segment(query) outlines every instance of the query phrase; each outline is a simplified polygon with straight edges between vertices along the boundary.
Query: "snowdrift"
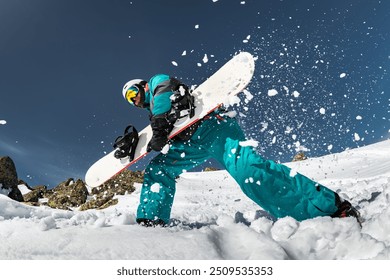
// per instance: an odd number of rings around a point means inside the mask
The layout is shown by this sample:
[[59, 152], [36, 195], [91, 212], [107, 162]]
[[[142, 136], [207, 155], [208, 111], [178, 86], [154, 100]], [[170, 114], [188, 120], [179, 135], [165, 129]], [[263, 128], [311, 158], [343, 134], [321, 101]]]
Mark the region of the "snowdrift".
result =
[[275, 221], [244, 195], [235, 182], [225, 171], [194, 173], [186, 173], [178, 180], [176, 196], [172, 212], [172, 226], [165, 228], [145, 228], [136, 224], [134, 214], [138, 205], [140, 184], [136, 186], [136, 192], [125, 196], [118, 196], [120, 203], [105, 210], [71, 211], [57, 210], [45, 207], [31, 207], [11, 200], [4, 195], [0, 195], [0, 258], [4, 260], [19, 259], [72, 259], [76, 260], [115, 259], [167, 259], [199, 260], [214, 259], [262, 259], [275, 260], [298, 259], [302, 260], [315, 259], [390, 259], [390, 210], [389, 206], [390, 194], [390, 139], [373, 145], [295, 163], [288, 164], [294, 170], [314, 179], [334, 190], [357, 206], [365, 220], [362, 229], [353, 218], [335, 219], [324, 217], [299, 222], [289, 217]]

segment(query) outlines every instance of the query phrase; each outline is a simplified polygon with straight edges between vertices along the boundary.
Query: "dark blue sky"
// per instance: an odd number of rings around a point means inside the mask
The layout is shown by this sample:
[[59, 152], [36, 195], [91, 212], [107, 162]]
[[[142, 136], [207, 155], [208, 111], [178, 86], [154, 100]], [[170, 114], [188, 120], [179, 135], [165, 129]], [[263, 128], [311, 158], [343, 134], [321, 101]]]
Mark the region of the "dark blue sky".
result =
[[[241, 112], [240, 121], [248, 136], [259, 141], [259, 151], [267, 158], [287, 162], [296, 152], [296, 145], [304, 146], [309, 156], [317, 156], [360, 146], [389, 138], [389, 125], [390, 1], [364, 0], [305, 0], [301, 1], [251, 0], [142, 1], [102, 0], [0, 0], [0, 121], [5, 120], [6, 124], [0, 124], [0, 156], [10, 155], [16, 163], [19, 177], [31, 185], [43, 184], [53, 186], [69, 177], [82, 178], [89, 166], [106, 152], [111, 152], [111, 143], [130, 122], [140, 129], [148, 124], [147, 113], [129, 106], [122, 100], [121, 89], [126, 81], [133, 78], [148, 78], [156, 73], [166, 73], [179, 78], [189, 84], [199, 84], [238, 51], [248, 51], [258, 57], [254, 79], [248, 89], [254, 96], [252, 101], [237, 108]], [[267, 94], [269, 89], [276, 89], [279, 93], [273, 97]], [[202, 60], [206, 54], [209, 60], [206, 64]]]

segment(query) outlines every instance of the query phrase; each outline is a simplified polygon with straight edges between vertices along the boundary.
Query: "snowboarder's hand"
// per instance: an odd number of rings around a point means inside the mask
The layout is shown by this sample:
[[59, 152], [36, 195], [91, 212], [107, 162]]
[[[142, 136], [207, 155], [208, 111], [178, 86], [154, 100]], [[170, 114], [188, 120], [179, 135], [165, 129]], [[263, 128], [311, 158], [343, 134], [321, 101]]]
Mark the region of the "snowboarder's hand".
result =
[[165, 113], [161, 115], [153, 116], [151, 119], [151, 125], [153, 133], [153, 134], [152, 138], [148, 144], [147, 149], [148, 152], [152, 150], [157, 151], [161, 151], [168, 141], [168, 137], [173, 128], [173, 124], [169, 121]]
[[161, 137], [157, 137], [153, 136], [150, 142], [148, 143], [147, 148], [147, 152], [149, 152], [153, 150], [156, 151], [161, 151], [166, 144], [167, 144], [168, 140], [167, 138]]

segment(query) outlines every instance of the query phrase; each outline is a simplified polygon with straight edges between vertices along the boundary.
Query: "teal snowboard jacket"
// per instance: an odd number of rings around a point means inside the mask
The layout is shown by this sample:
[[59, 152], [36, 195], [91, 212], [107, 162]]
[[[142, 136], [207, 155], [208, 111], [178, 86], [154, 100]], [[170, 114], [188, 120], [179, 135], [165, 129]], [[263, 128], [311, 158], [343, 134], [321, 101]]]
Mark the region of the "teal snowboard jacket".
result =
[[159, 85], [166, 82], [170, 81], [170, 76], [163, 74], [157, 74], [151, 78], [148, 82], [149, 87], [149, 91], [145, 92], [145, 103], [146, 107], [152, 116], [156, 116], [164, 114], [171, 110], [171, 102], [170, 98], [173, 93], [174, 92], [167, 87], [165, 89], [159, 90]]
[[[168, 141], [168, 137], [174, 126], [174, 124], [178, 118], [179, 111], [188, 105], [186, 102], [189, 94], [186, 89], [185, 91], [188, 95], [181, 95], [179, 90], [182, 85], [179, 80], [176, 79], [163, 74], [159, 74], [152, 77], [148, 82], [149, 90], [145, 94], [145, 99], [143, 107], [149, 110], [150, 114], [151, 126], [153, 133], [152, 139], [148, 144], [148, 151], [154, 150], [157, 151], [161, 151]], [[192, 133], [191, 129], [189, 129], [180, 134], [178, 137], [182, 137], [186, 135], [191, 135]]]

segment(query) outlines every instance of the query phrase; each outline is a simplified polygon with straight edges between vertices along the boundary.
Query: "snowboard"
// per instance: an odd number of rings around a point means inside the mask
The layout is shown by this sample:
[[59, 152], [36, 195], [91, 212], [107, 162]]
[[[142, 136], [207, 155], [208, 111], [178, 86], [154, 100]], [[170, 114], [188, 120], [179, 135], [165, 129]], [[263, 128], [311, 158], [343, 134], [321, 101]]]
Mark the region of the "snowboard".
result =
[[[230, 98], [243, 91], [250, 81], [253, 75], [255, 66], [253, 56], [247, 52], [240, 52], [227, 62], [216, 72], [205, 81], [193, 90], [192, 94], [195, 98], [195, 113], [193, 117], [185, 119], [180, 119], [175, 123], [174, 128], [168, 137], [171, 139], [221, 106], [230, 104]], [[114, 156], [116, 149], [106, 155], [93, 164], [88, 170], [85, 177], [86, 184], [91, 187], [97, 187], [144, 157], [147, 153], [147, 145], [152, 137], [152, 130], [150, 125], [138, 133], [138, 142], [134, 151], [134, 155], [132, 160], [128, 157], [119, 159]]]

